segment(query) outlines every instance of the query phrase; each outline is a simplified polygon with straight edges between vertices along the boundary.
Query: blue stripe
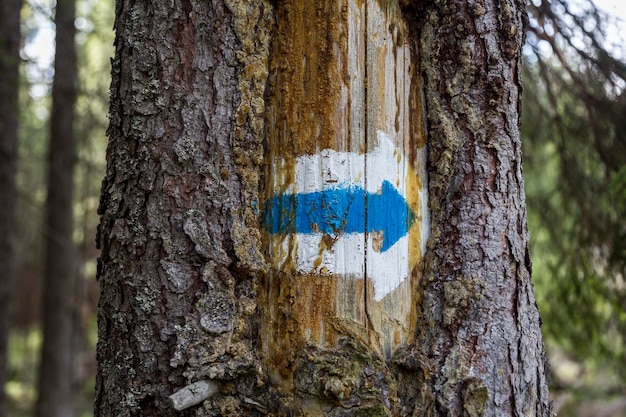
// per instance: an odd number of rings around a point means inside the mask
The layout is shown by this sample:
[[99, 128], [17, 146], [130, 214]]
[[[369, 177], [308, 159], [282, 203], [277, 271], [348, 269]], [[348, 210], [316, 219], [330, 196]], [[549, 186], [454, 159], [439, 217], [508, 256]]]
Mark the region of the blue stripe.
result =
[[382, 252], [387, 250], [406, 234], [414, 219], [414, 215], [405, 200], [391, 183], [384, 181], [380, 193], [367, 193], [363, 188], [356, 186], [346, 186], [312, 193], [275, 195], [266, 203], [263, 218], [264, 228], [273, 234], [281, 233], [301, 233], [305, 234], [322, 233], [337, 236], [343, 233], [351, 234], [355, 233], [374, 232], [383, 233]]

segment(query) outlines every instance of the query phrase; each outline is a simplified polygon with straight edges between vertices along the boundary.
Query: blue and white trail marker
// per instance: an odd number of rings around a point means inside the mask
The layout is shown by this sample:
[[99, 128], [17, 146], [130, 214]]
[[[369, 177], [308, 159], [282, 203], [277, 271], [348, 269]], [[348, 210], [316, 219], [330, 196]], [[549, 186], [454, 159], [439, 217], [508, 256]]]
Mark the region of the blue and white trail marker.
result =
[[[377, 147], [365, 155], [326, 149], [315, 155], [304, 155], [297, 158], [295, 165], [295, 182], [281, 189], [266, 201], [263, 222], [266, 229], [282, 247], [276, 251], [279, 262], [295, 266], [301, 273], [325, 275], [331, 274], [350, 275], [357, 277], [367, 276], [372, 282], [375, 290], [374, 299], [379, 301], [396, 288], [409, 274], [409, 260], [408, 235], [418, 216], [406, 201], [406, 185], [407, 165], [400, 150], [395, 148], [392, 138], [383, 131], [377, 131]], [[275, 161], [278, 166], [285, 161]]]
[[[357, 339], [389, 359], [397, 348], [411, 342], [417, 326], [415, 308], [422, 261], [429, 233], [427, 158], [428, 137], [419, 62], [406, 20], [395, 0], [390, 3], [375, 0], [317, 1], [286, 0], [277, 3], [277, 42], [271, 53], [272, 73], [265, 106], [265, 171], [259, 219], [268, 267], [260, 282], [259, 293], [265, 301], [258, 311], [263, 315], [261, 351], [269, 364], [284, 366], [272, 377], [277, 381], [294, 381], [291, 360], [310, 344], [323, 348], [336, 347], [342, 338]], [[321, 10], [329, 19], [318, 19]]]
[[381, 242], [373, 250], [384, 252], [391, 248], [399, 239], [406, 235], [414, 217], [413, 213], [404, 198], [392, 184], [385, 180], [382, 184], [380, 192], [374, 193], [367, 192], [361, 187], [342, 184], [335, 188], [309, 193], [276, 195], [269, 201], [264, 222], [271, 233], [326, 234], [335, 239], [345, 234], [379, 233]]

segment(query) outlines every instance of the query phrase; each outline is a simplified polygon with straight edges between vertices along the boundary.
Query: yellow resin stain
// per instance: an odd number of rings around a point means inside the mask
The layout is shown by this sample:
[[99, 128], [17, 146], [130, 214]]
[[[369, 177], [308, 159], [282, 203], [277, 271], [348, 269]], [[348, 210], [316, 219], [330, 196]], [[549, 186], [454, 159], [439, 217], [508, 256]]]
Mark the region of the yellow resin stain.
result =
[[[383, 130], [394, 139], [396, 148], [388, 164], [398, 164], [398, 176], [389, 179], [402, 194], [415, 217], [408, 231], [408, 259], [405, 253], [402, 258], [409, 266], [408, 277], [382, 299], [375, 302], [371, 276], [330, 274], [324, 262], [343, 247], [337, 244], [337, 237], [323, 234], [318, 247], [313, 248], [306, 271], [298, 269], [298, 238], [296, 233], [262, 234], [266, 257], [271, 269], [260, 281], [262, 337], [261, 358], [275, 366], [276, 372], [272, 377], [287, 386], [292, 383], [294, 359], [308, 343], [322, 347], [334, 347], [339, 338], [347, 336], [360, 341], [379, 354], [390, 356], [394, 349], [410, 341], [417, 321], [415, 309], [422, 254], [423, 221], [427, 209], [420, 195], [426, 182], [420, 150], [426, 145], [426, 131], [417, 62], [403, 61], [400, 45], [408, 38], [406, 25], [395, 8], [377, 8], [376, 2], [351, 0], [315, 1], [284, 0], [276, 3], [276, 34], [269, 63], [270, 73], [266, 109], [266, 164], [264, 198], [268, 202], [276, 195], [305, 192], [297, 189], [296, 173], [297, 159], [304, 155], [316, 155], [326, 149], [361, 154], [365, 157], [378, 146], [377, 130]], [[375, 231], [371, 233], [373, 251], [380, 255], [383, 246], [384, 231]], [[353, 183], [366, 184], [372, 166], [366, 166], [365, 171], [359, 171]], [[378, 30], [370, 39], [364, 39], [372, 29], [366, 26], [366, 21]], [[351, 253], [344, 256], [364, 256], [367, 267], [367, 252]], [[336, 184], [333, 180], [321, 183], [329, 188]], [[368, 80], [353, 81], [367, 74]]]

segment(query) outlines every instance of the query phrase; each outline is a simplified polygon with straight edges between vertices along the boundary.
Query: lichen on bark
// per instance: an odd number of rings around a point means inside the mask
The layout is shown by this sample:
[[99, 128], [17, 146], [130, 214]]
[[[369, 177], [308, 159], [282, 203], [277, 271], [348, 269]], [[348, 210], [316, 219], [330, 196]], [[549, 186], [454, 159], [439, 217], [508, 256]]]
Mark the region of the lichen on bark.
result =
[[321, 349], [311, 346], [307, 347], [298, 357], [294, 364], [294, 385], [299, 397], [302, 413], [308, 416], [350, 416], [354, 415], [365, 416], [393, 416], [398, 402], [396, 381], [383, 358], [373, 355], [372, 351], [361, 343], [349, 338], [342, 338], [335, 349]]
[[264, 92], [273, 16], [271, 3], [264, 0], [212, 2], [182, 0], [173, 2], [170, 7], [155, 7], [145, 2], [118, 2], [116, 17], [116, 55], [113, 61], [107, 174], [103, 184], [98, 242], [102, 250], [98, 275], [102, 291], [100, 302], [96, 415], [175, 415], [166, 398], [180, 388], [205, 378], [235, 383], [235, 389], [226, 382], [217, 397], [230, 400], [194, 407], [196, 415], [217, 415], [224, 402], [242, 408], [242, 392], [251, 389], [260, 373], [253, 342], [257, 276], [265, 267], [258, 230], [258, 188], [263, 156]]

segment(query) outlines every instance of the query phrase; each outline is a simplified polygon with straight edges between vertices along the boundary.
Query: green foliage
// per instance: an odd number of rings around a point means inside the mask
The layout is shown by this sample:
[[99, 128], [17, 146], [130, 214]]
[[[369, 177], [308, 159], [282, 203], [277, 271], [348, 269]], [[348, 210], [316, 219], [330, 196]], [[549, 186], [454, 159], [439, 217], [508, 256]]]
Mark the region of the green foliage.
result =
[[[604, 19], [595, 8], [584, 9], [576, 14], [565, 7], [569, 3], [556, 0], [540, 2], [543, 8], [549, 7], [553, 14], [542, 11], [548, 22], [531, 21], [531, 33], [524, 76], [526, 86], [523, 106], [523, 130], [526, 180], [535, 282], [547, 340], [587, 366], [609, 366], [625, 381], [624, 357], [626, 346], [626, 167], [626, 97], [623, 92], [624, 82], [624, 64], [610, 56], [601, 46]], [[593, 22], [597, 31], [574, 34], [577, 24], [592, 27]], [[568, 26], [568, 18], [576, 24]], [[549, 37], [548, 25], [553, 28]]]
[[10, 337], [8, 361], [9, 375], [9, 381], [6, 386], [7, 396], [9, 400], [9, 415], [18, 416], [25, 416], [30, 415], [30, 410], [36, 398], [36, 381], [39, 351], [41, 344], [41, 333], [37, 330], [20, 332], [13, 332]]

